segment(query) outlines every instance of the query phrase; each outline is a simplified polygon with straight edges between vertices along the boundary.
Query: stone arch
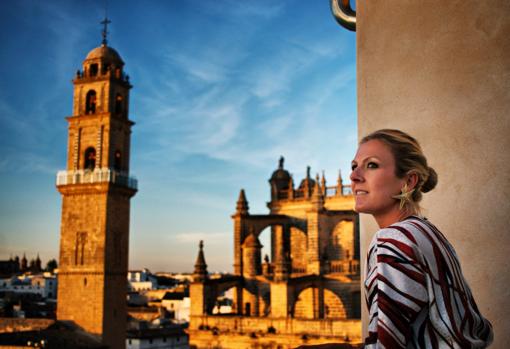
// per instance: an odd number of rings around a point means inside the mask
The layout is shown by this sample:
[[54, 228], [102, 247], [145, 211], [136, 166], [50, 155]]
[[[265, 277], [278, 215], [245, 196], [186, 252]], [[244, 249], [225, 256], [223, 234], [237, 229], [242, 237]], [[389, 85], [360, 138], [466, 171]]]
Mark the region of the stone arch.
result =
[[328, 289], [324, 289], [324, 317], [327, 318], [344, 319], [347, 317], [346, 310], [344, 304], [339, 296], [332, 291]]
[[298, 318], [313, 319], [324, 318], [347, 319], [347, 312], [342, 297], [333, 290], [321, 287], [313, 282], [296, 289], [297, 293], [292, 309], [293, 317]]
[[236, 310], [235, 301], [235, 297], [234, 297], [236, 290], [236, 286], [234, 285], [227, 289], [220, 292], [218, 292], [213, 309], [212, 310], [212, 314], [235, 314]]
[[257, 238], [263, 230], [264, 231], [267, 227], [281, 226], [287, 229], [294, 227], [298, 229], [307, 234], [307, 224], [306, 220], [296, 218], [283, 215], [256, 215], [252, 216], [249, 216], [244, 219], [243, 222], [245, 226], [245, 232], [243, 240], [250, 234], [254, 234]]
[[239, 301], [237, 306], [239, 306], [243, 316], [259, 316], [259, 306], [260, 304], [257, 290], [252, 287], [249, 287], [249, 285], [245, 285], [242, 289], [242, 306]]
[[86, 100], [85, 113], [88, 114], [95, 114], [96, 112], [97, 100], [97, 96], [96, 91], [91, 89], [87, 92], [86, 96]]
[[262, 259], [263, 261], [266, 255], [268, 256], [270, 261], [273, 262], [271, 259], [272, 257], [271, 252], [273, 248], [271, 240], [271, 228], [272, 227], [268, 226], [267, 227], [263, 229], [259, 232], [258, 237], [259, 240], [262, 245], [262, 247], [260, 251]]
[[94, 147], [89, 147], [85, 150], [84, 155], [84, 169], [90, 170], [94, 170], [95, 169], [96, 161], [96, 151]]
[[328, 247], [328, 255], [331, 260], [346, 260], [353, 259], [355, 255], [354, 247], [354, 241], [355, 235], [354, 228], [354, 222], [351, 220], [341, 220], [334, 228], [331, 232]]
[[293, 316], [296, 318], [300, 318], [313, 319], [318, 317], [314, 310], [315, 306], [314, 301], [316, 288], [312, 287], [307, 287], [299, 293], [298, 297], [297, 297], [293, 307]]
[[99, 67], [98, 63], [92, 63], [91, 65], [90, 63], [89, 70], [90, 76], [93, 77], [97, 76], [99, 71]]

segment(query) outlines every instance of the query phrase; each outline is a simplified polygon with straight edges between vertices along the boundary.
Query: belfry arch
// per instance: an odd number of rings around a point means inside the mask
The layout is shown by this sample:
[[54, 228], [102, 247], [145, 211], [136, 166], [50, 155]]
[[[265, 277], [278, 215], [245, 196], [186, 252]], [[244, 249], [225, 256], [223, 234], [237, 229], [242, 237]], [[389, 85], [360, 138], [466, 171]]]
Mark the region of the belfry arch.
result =
[[85, 113], [88, 114], [95, 114], [96, 112], [97, 96], [96, 91], [91, 89], [87, 92], [86, 97]]
[[85, 150], [84, 155], [84, 169], [89, 170], [94, 170], [96, 165], [96, 151], [94, 147], [89, 147]]

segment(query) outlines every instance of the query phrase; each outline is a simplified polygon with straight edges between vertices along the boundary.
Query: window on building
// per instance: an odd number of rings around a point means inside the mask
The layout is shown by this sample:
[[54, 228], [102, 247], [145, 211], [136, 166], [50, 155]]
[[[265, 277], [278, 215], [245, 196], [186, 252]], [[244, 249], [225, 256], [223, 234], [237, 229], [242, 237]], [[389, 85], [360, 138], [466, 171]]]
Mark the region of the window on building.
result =
[[106, 74], [110, 69], [111, 65], [108, 63], [106, 64], [104, 64], [102, 68], [102, 74]]
[[98, 72], [98, 64], [96, 63], [90, 65], [90, 76], [97, 76]]
[[115, 98], [115, 113], [118, 114], [122, 113], [123, 102], [123, 98], [121, 94], [117, 94]]
[[121, 156], [121, 152], [118, 150], [116, 150], [114, 154], [114, 169], [117, 171], [121, 171], [121, 161], [122, 157]]
[[92, 147], [90, 147], [85, 150], [84, 158], [85, 156], [84, 163], [84, 169], [93, 170], [94, 170], [96, 162], [96, 152], [94, 148]]
[[87, 241], [87, 233], [85, 232], [77, 232], [76, 236], [75, 247], [75, 265], [84, 265], [85, 259], [84, 252], [85, 254], [85, 245]]
[[96, 92], [93, 90], [91, 90], [87, 92], [86, 97], [86, 111], [85, 109], [86, 114], [95, 114], [96, 112], [96, 105], [97, 101]]
[[87, 278], [84, 278], [83, 284], [85, 285], [83, 286], [87, 286]]

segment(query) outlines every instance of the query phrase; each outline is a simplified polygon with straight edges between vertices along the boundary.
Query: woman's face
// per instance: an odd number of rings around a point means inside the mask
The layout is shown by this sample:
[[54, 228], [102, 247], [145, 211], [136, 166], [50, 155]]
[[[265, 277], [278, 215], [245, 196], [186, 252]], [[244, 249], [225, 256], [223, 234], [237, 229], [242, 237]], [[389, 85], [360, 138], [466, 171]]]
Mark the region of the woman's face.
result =
[[[395, 175], [396, 170], [395, 159], [388, 145], [379, 140], [370, 140], [360, 145], [352, 164], [352, 172], [350, 176], [352, 191], [355, 198], [355, 212], [372, 214], [376, 219], [380, 226], [385, 226], [381, 221], [386, 221], [388, 217], [400, 216], [399, 201], [391, 197], [400, 194], [402, 188], [406, 180], [399, 178]], [[390, 225], [395, 222], [389, 222]]]

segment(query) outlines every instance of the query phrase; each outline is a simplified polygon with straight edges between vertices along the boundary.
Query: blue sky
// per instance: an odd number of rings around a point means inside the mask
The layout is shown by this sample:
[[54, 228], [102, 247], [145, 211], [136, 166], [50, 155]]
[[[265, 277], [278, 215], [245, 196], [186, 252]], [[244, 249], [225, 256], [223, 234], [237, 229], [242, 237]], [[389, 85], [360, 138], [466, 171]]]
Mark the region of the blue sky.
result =
[[[339, 27], [331, 15], [328, 0], [268, 0], [246, 1], [235, 0], [115, 1], [108, 2], [109, 44], [120, 53], [133, 86], [130, 99], [130, 118], [136, 122], [132, 132], [131, 173], [139, 179], [139, 193], [131, 200], [130, 268], [148, 267], [153, 271], [191, 271], [196, 257], [198, 240], [205, 239], [205, 254], [210, 270], [231, 271], [233, 238], [231, 217], [240, 188], [245, 188], [251, 213], [266, 213], [270, 190], [267, 182], [281, 155], [285, 156], [285, 166], [294, 176], [296, 182], [304, 177], [308, 164], [313, 174], [324, 171], [329, 184], [334, 183], [340, 168], [346, 179], [356, 146], [356, 59], [355, 34]], [[28, 259], [40, 253], [43, 262], [58, 257], [61, 199], [55, 188], [55, 173], [65, 167], [68, 125], [64, 118], [72, 113], [72, 78], [89, 51], [100, 45], [104, 1], [52, 0], [0, 1], [0, 192], [0, 259], [26, 252]]]

